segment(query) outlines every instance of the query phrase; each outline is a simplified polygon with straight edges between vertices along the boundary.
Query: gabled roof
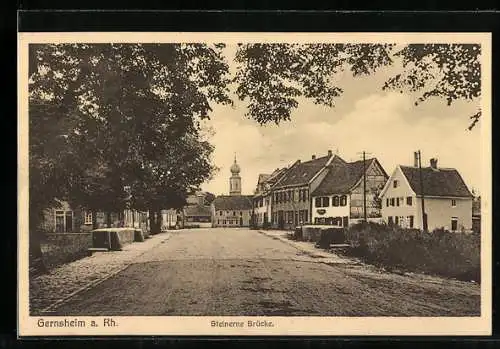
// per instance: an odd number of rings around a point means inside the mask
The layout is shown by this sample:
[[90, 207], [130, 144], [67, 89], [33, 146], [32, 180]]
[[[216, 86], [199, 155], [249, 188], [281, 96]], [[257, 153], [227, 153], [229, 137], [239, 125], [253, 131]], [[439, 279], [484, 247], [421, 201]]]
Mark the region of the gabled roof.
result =
[[[442, 168], [434, 169], [430, 167], [421, 168], [422, 172], [422, 179], [424, 192], [424, 196], [443, 197], [473, 197], [472, 193], [470, 192], [461, 176], [457, 170], [452, 168]], [[402, 172], [407, 179], [413, 191], [418, 195], [422, 195], [422, 189], [420, 183], [420, 171], [418, 167], [400, 166]]]
[[277, 184], [276, 182], [275, 188], [279, 188], [289, 186], [303, 185], [308, 184], [311, 179], [329, 162], [330, 156], [326, 156], [304, 162], [298, 161], [287, 170]]
[[270, 176], [266, 181], [269, 185], [272, 185], [279, 181], [285, 174], [288, 169], [289, 168], [285, 167], [283, 168], [279, 168], [272, 172]]
[[184, 209], [184, 215], [187, 216], [211, 216], [211, 210], [210, 206], [202, 205], [192, 205], [190, 206], [186, 206]]
[[233, 195], [235, 196], [227, 195], [220, 195], [222, 196], [217, 196], [213, 203], [216, 210], [247, 210], [252, 209], [252, 200], [253, 196], [249, 195]]
[[[320, 184], [311, 195], [313, 196], [335, 194], [344, 194], [349, 193], [352, 188], [356, 185], [363, 175], [363, 160], [348, 163], [339, 157], [337, 155], [328, 166], [328, 173]], [[370, 159], [366, 159], [366, 168], [367, 170], [372, 163], [378, 161], [374, 158]]]
[[262, 183], [266, 182], [271, 176], [270, 174], [259, 174], [258, 181], [259, 184]]

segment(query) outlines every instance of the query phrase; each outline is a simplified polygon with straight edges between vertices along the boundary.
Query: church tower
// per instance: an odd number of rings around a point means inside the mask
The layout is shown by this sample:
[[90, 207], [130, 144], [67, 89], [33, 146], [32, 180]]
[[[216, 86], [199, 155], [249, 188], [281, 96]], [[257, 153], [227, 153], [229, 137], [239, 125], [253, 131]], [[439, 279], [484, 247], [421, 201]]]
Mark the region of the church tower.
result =
[[240, 170], [240, 168], [236, 161], [236, 156], [235, 154], [234, 162], [230, 169], [230, 170], [232, 174], [230, 178], [230, 195], [241, 195], [241, 177], [239, 176]]

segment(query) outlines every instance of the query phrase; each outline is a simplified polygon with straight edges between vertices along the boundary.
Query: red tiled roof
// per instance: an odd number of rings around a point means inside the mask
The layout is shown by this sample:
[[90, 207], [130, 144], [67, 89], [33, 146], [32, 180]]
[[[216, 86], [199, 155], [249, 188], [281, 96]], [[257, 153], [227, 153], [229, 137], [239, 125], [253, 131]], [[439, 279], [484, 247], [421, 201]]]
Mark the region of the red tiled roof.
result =
[[[473, 197], [459, 173], [456, 169], [446, 168], [440, 168], [436, 170], [429, 167], [421, 168], [422, 172], [422, 179], [424, 191], [424, 196], [451, 197]], [[418, 167], [400, 166], [403, 173], [407, 179], [413, 191], [418, 195], [422, 195], [422, 192], [420, 182], [420, 173]]]

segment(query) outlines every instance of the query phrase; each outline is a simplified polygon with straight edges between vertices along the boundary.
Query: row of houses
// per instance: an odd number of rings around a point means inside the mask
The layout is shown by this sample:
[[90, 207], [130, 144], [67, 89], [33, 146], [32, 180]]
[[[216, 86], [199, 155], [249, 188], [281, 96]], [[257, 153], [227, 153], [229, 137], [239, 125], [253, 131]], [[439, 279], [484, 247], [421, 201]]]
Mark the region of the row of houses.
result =
[[72, 207], [67, 201], [61, 200], [57, 200], [59, 204], [58, 207], [45, 209], [43, 213], [43, 218], [40, 224], [40, 230], [51, 233], [61, 233], [84, 232], [89, 231], [95, 228], [120, 227], [130, 227], [139, 228], [145, 230], [149, 230], [149, 213], [135, 210], [128, 209], [118, 212], [107, 213], [100, 211], [95, 212], [77, 207]]
[[[140, 211], [129, 209], [117, 212], [106, 213], [101, 211], [95, 212], [90, 211], [83, 208], [73, 207], [66, 201], [58, 199], [59, 207], [44, 209], [43, 216], [39, 229], [49, 233], [63, 233], [84, 232], [99, 228], [130, 227], [142, 229], [144, 231], [150, 231], [150, 214], [157, 215], [146, 211]], [[161, 215], [162, 230], [173, 229], [187, 227], [211, 227], [211, 212], [210, 205], [207, 201], [207, 193], [198, 190], [190, 193], [186, 199], [186, 205], [181, 209], [165, 209], [160, 211]]]
[[436, 159], [431, 159], [429, 166], [423, 167], [416, 160], [413, 166], [397, 166], [389, 176], [376, 158], [347, 162], [338, 155], [328, 151], [327, 155], [320, 157], [313, 156], [309, 161], [298, 160], [287, 168], [277, 169], [270, 174], [260, 174], [253, 199], [254, 224], [258, 227], [269, 227], [279, 229], [291, 229], [298, 225], [313, 224], [347, 227], [364, 219], [398, 225], [409, 228], [430, 229], [443, 228], [453, 231], [472, 231], [472, 205], [474, 197], [467, 187], [458, 171], [452, 168], [438, 168]]

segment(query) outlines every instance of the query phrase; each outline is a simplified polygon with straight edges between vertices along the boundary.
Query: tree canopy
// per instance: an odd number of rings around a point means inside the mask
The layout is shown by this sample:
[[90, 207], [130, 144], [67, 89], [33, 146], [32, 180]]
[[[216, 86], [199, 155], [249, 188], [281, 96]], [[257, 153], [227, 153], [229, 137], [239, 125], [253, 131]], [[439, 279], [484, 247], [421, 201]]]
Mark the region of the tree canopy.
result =
[[[387, 80], [380, 89], [417, 92], [422, 95], [415, 101], [416, 105], [434, 97], [441, 98], [449, 105], [458, 100], [474, 100], [480, 97], [481, 85], [480, 44], [411, 44], [400, 47], [394, 44], [342, 44], [338, 43], [302, 44], [272, 43], [268, 44], [239, 44], [235, 59], [238, 65], [236, 75], [233, 80], [237, 85], [236, 93], [241, 100], [249, 102], [246, 115], [261, 124], [274, 123], [290, 120], [292, 111], [299, 106], [298, 97], [305, 97], [317, 104], [332, 106], [343, 91], [339, 88], [338, 73], [348, 71], [354, 76], [371, 74], [383, 67], [393, 64], [399, 58], [402, 62], [401, 72]], [[476, 125], [482, 112], [478, 110], [476, 114], [472, 115], [470, 129]]]
[[[59, 45], [37, 45], [30, 47], [30, 175], [31, 187], [41, 189], [30, 193], [30, 203], [39, 202], [38, 196], [55, 197], [63, 196], [84, 207], [108, 211], [123, 209], [127, 200], [136, 208], [177, 208], [182, 205], [186, 190], [191, 186], [198, 186], [210, 177], [213, 167], [209, 160], [213, 147], [199, 138], [200, 120], [207, 117], [211, 103], [230, 103], [228, 96], [227, 64], [221, 56], [222, 45], [188, 44], [63, 44]], [[38, 208], [49, 203], [46, 199]]]
[[[235, 86], [236, 97], [249, 103], [246, 115], [262, 125], [290, 120], [292, 111], [299, 107], [299, 98], [307, 98], [315, 103], [332, 107], [344, 91], [339, 87], [338, 74], [346, 71], [355, 76], [371, 74], [397, 60], [402, 61], [402, 71], [387, 80], [381, 88], [421, 93], [416, 105], [432, 98], [440, 98], [450, 104], [457, 100], [474, 100], [480, 97], [481, 89], [480, 45], [470, 44], [412, 44], [401, 47], [393, 44], [321, 44], [255, 43], [238, 45], [235, 58], [236, 73], [231, 78], [223, 44], [44, 44], [30, 45], [30, 201], [36, 209], [48, 205], [54, 197], [65, 196], [86, 207], [105, 210], [120, 209], [128, 202], [138, 208], [177, 208], [181, 206], [189, 189], [198, 186], [210, 177], [214, 169], [209, 159], [214, 147], [200, 137], [200, 120], [207, 118], [213, 103], [231, 104], [230, 88]], [[481, 114], [480, 110], [471, 117], [471, 129], [478, 121]]]

